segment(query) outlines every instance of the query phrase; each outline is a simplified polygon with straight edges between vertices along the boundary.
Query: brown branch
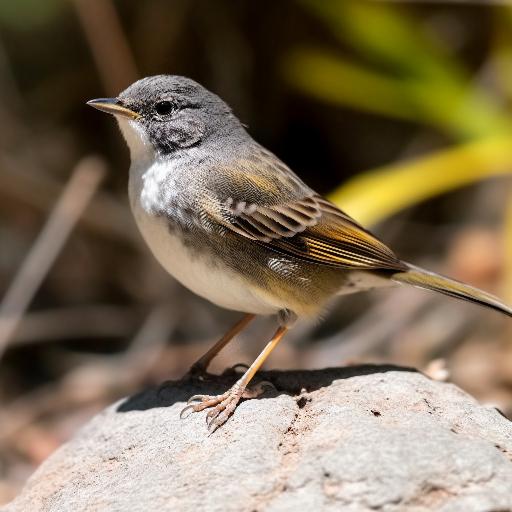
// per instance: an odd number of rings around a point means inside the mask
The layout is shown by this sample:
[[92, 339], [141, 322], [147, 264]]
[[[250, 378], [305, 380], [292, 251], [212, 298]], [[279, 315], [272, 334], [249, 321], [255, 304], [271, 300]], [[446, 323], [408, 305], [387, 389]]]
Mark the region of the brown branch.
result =
[[[0, 195], [14, 197], [18, 201], [22, 201], [32, 207], [45, 212], [49, 211], [59, 197], [62, 187], [61, 183], [49, 175], [44, 168], [25, 161], [21, 162], [17, 159], [0, 152]], [[136, 231], [127, 206], [110, 195], [100, 191], [92, 199], [92, 207], [85, 211], [79, 222], [87, 228], [98, 233], [125, 241], [136, 247], [141, 247], [141, 239]]]
[[108, 94], [114, 95], [135, 81], [138, 77], [138, 73], [134, 59], [116, 11], [110, 0], [74, 0], [74, 4], [104, 87]]
[[85, 209], [105, 174], [106, 168], [103, 160], [96, 157], [88, 157], [79, 162], [58, 201], [13, 280], [0, 305], [0, 359], [5, 351], [9, 341], [31, 301], [77, 222]]

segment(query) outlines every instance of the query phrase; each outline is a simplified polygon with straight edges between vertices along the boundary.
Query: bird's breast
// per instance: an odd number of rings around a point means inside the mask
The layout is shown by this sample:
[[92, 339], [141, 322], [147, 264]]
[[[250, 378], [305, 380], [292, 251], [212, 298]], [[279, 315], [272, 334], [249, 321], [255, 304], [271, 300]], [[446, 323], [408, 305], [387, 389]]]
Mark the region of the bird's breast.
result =
[[136, 178], [130, 180], [130, 201], [133, 214], [140, 232], [153, 254], [166, 271], [191, 291], [221, 307], [238, 311], [259, 314], [274, 314], [280, 309], [264, 300], [239, 274], [228, 267], [211, 249], [197, 233], [187, 232], [187, 212], [180, 206], [173, 206], [173, 202], [168, 200], [165, 215], [158, 213], [155, 207], [148, 199], [152, 194], [156, 197], [157, 188], [154, 181], [140, 180]]

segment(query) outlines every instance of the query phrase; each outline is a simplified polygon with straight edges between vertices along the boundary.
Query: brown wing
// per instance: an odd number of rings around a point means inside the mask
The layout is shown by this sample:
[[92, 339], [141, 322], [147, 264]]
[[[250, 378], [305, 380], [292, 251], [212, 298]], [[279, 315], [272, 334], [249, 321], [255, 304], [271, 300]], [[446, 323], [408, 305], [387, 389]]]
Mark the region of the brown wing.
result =
[[388, 247], [330, 202], [317, 195], [311, 195], [303, 198], [291, 200], [286, 203], [269, 206], [263, 206], [242, 202], [227, 201], [226, 206], [229, 213], [229, 224], [233, 230], [278, 252], [288, 254], [307, 261], [349, 269], [377, 269], [404, 270], [405, 266]]

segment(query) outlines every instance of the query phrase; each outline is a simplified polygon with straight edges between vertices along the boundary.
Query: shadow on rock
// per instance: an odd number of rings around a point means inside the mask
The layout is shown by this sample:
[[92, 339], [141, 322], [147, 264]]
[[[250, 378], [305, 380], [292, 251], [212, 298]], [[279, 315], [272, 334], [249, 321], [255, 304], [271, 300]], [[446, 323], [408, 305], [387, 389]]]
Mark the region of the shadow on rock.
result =
[[[276, 370], [259, 372], [252, 383], [264, 381], [271, 382], [276, 389], [269, 388], [259, 399], [271, 398], [280, 394], [299, 395], [304, 388], [308, 393], [330, 385], [333, 381], [366, 375], [390, 372], [419, 372], [416, 369], [391, 365], [360, 365], [354, 366], [329, 368], [318, 370], [292, 370], [284, 371]], [[124, 400], [117, 408], [117, 412], [139, 411], [163, 407], [168, 407], [178, 402], [185, 402], [194, 394], [221, 394], [234, 384], [241, 374], [232, 370], [228, 370], [221, 375], [206, 374], [203, 378], [192, 377], [188, 376], [178, 381], [167, 381], [159, 387], [145, 390]]]

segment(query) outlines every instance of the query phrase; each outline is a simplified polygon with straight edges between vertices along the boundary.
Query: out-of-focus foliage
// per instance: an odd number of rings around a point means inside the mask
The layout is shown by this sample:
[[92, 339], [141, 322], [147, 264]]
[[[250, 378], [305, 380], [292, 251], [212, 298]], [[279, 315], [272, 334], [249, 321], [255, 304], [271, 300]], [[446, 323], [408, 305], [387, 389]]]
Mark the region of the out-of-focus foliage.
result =
[[430, 198], [483, 179], [511, 174], [510, 162], [512, 162], [512, 135], [486, 139], [439, 152], [433, 155], [363, 173], [340, 187], [331, 194], [331, 199], [364, 224], [375, 224], [405, 208], [412, 206]]
[[22, 31], [29, 32], [39, 27], [43, 27], [55, 17], [60, 12], [63, 5], [63, 0], [25, 0], [11, 1], [5, 0], [0, 3], [0, 26]]
[[[505, 233], [505, 254], [508, 262], [512, 261], [512, 199], [509, 200], [506, 212]], [[502, 287], [505, 301], [512, 302], [512, 264], [509, 263], [505, 268], [504, 286]]]
[[323, 101], [386, 116], [408, 120], [434, 127], [457, 141], [487, 137], [485, 142], [471, 144], [410, 163], [406, 162], [361, 174], [332, 193], [332, 200], [363, 222], [371, 224], [379, 222], [405, 208], [456, 188], [497, 175], [510, 174], [512, 127], [510, 113], [504, 106], [512, 81], [512, 8], [504, 6], [497, 9], [496, 20], [498, 27], [494, 50], [495, 72], [503, 89], [503, 97], [484, 87], [461, 64], [441, 36], [397, 4], [351, 0], [334, 0], [326, 2], [302, 0], [302, 4], [327, 26], [342, 45], [348, 45], [355, 55], [351, 57], [329, 49], [307, 48], [298, 49], [288, 58], [285, 69], [289, 82], [295, 87]]
[[289, 60], [287, 70], [290, 82], [300, 89], [326, 101], [431, 125], [457, 139], [464, 139], [502, 132], [511, 128], [511, 121], [493, 97], [479, 87], [465, 69], [452, 55], [439, 36], [431, 32], [416, 19], [408, 14], [406, 8], [394, 4], [353, 0], [333, 0], [326, 2], [303, 0], [304, 5], [322, 20], [339, 40], [357, 53], [358, 59], [336, 54], [331, 50], [309, 48], [296, 50]]

